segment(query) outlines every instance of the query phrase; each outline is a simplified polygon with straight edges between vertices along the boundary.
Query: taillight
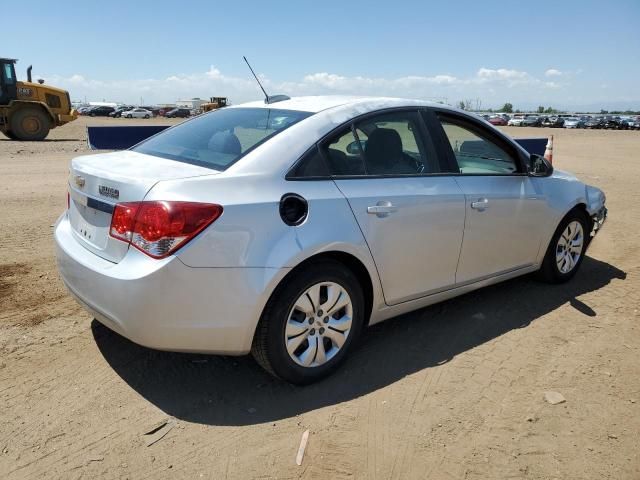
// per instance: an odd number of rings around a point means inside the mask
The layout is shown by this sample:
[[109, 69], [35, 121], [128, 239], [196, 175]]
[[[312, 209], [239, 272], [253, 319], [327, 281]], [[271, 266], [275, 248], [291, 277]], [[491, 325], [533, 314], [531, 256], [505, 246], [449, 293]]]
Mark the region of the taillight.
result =
[[219, 217], [222, 213], [223, 209], [221, 205], [190, 202], [170, 201], [151, 201], [147, 202], [133, 202], [116, 204], [112, 217], [110, 229], [110, 235], [115, 238], [129, 243], [151, 257], [156, 258], [163, 258], [173, 253], [194, 237]]

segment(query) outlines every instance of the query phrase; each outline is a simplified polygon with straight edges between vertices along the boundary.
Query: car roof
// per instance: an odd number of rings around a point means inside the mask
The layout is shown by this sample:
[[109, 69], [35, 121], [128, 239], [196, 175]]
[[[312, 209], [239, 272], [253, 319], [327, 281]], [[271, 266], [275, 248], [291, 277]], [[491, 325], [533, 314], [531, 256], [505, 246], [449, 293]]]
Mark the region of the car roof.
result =
[[[261, 173], [280, 175], [288, 171], [292, 164], [291, 158], [299, 158], [313, 145], [335, 129], [343, 126], [359, 116], [388, 109], [408, 107], [432, 107], [452, 112], [482, 122], [490, 129], [494, 129], [497, 135], [505, 135], [480, 116], [443, 104], [421, 100], [385, 97], [329, 96], [310, 96], [306, 97], [297, 97], [265, 105], [263, 100], [234, 105], [222, 109], [260, 108], [289, 110], [313, 113], [306, 118], [294, 124], [251, 151], [238, 162], [224, 172], [227, 174], [253, 174]], [[268, 149], [271, 162], [264, 162], [263, 152]], [[514, 143], [515, 148], [524, 151], [521, 147]], [[212, 115], [212, 111], [205, 115]]]
[[267, 108], [300, 111], [315, 113], [334, 108], [341, 107], [348, 109], [350, 107], [363, 113], [372, 110], [387, 108], [407, 106], [436, 106], [443, 109], [458, 110], [442, 104], [427, 101], [389, 97], [374, 97], [352, 96], [326, 95], [324, 96], [305, 96], [295, 97], [285, 100], [267, 104], [263, 100], [234, 105], [227, 108]]

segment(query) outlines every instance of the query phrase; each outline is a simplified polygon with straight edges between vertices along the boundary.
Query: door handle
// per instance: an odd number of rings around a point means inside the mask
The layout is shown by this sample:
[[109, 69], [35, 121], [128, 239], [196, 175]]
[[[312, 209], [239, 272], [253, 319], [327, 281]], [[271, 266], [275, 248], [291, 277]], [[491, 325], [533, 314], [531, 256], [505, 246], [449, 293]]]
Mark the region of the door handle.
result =
[[474, 201], [470, 203], [471, 208], [477, 210], [482, 211], [488, 208], [489, 204], [488, 199], [484, 198], [477, 201]]
[[386, 201], [380, 201], [374, 206], [367, 206], [367, 214], [374, 214], [380, 217], [385, 217], [391, 213], [397, 212], [397, 207], [393, 206], [390, 202]]

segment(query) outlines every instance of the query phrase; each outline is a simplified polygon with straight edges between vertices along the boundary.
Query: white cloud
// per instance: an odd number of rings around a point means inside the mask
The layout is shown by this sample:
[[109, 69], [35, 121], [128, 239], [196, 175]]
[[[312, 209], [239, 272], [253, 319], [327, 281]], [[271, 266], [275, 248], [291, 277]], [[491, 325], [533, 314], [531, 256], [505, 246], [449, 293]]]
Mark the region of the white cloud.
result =
[[545, 71], [545, 76], [548, 77], [558, 77], [564, 75], [562, 74], [564, 73], [559, 70], [551, 68]]
[[[431, 76], [413, 75], [387, 78], [383, 77], [348, 76], [327, 72], [318, 72], [305, 75], [301, 79], [276, 82], [260, 73], [259, 77], [270, 94], [307, 95], [338, 94], [395, 96], [428, 99], [441, 99], [452, 104], [463, 98], [481, 98], [485, 103], [492, 102], [517, 101], [530, 98], [536, 102], [554, 100], [545, 96], [545, 92], [563, 89], [567, 82], [542, 81], [527, 72], [513, 69], [480, 67], [473, 75], [461, 77], [443, 73]], [[177, 73], [161, 79], [148, 78], [144, 79], [96, 80], [79, 73], [66, 77], [51, 75], [44, 77], [49, 83], [69, 90], [73, 99], [103, 100], [131, 103], [139, 103], [142, 96], [145, 103], [173, 103], [177, 99], [197, 97], [228, 96], [234, 104], [261, 98], [260, 89], [251, 76], [236, 77], [228, 75], [211, 65], [207, 71], [189, 74]]]
[[472, 80], [476, 83], [497, 83], [506, 85], [508, 87], [512, 87], [520, 85], [535, 84], [540, 82], [527, 72], [503, 68], [493, 69], [483, 67], [478, 70], [475, 79]]

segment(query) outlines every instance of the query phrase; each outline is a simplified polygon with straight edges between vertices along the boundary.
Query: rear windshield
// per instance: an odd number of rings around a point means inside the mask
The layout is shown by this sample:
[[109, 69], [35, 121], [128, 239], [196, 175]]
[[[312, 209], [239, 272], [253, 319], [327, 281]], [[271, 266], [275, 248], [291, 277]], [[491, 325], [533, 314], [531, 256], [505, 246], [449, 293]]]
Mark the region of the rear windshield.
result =
[[307, 112], [261, 108], [224, 108], [201, 116], [166, 130], [135, 146], [133, 151], [223, 171], [251, 150], [290, 126], [312, 114]]

